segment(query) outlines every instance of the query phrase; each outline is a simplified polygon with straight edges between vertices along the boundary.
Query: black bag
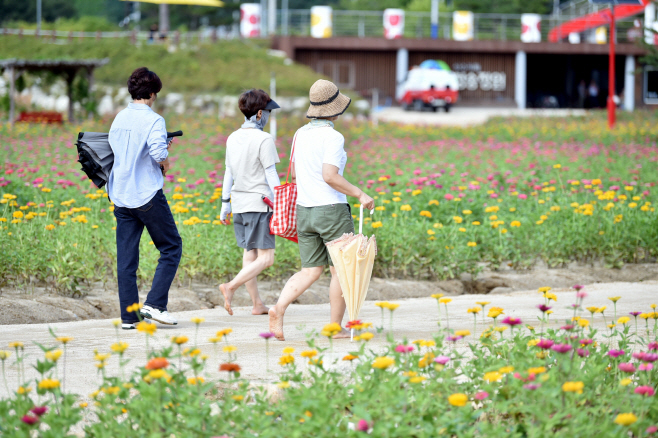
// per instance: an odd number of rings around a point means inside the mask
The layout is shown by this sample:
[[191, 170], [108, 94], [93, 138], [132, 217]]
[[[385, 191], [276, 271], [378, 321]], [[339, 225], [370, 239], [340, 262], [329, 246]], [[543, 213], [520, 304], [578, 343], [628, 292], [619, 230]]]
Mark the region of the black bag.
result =
[[[82, 169], [93, 183], [99, 188], [103, 187], [108, 181], [113, 165], [114, 159], [114, 155], [108, 140], [108, 133], [88, 132], [80, 132], [76, 143], [78, 154], [78, 162], [82, 165]], [[183, 131], [167, 132], [167, 144], [174, 137], [183, 135]]]

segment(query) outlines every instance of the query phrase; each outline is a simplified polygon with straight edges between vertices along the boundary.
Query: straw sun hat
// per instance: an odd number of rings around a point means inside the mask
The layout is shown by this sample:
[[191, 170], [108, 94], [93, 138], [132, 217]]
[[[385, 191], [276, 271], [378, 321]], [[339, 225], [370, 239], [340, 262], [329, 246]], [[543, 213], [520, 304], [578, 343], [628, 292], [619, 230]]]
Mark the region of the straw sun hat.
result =
[[340, 93], [338, 87], [333, 83], [329, 81], [320, 79], [314, 83], [310, 90], [309, 96], [310, 98], [310, 106], [307, 114], [307, 118], [329, 118], [341, 115], [347, 110], [351, 102], [350, 98]]

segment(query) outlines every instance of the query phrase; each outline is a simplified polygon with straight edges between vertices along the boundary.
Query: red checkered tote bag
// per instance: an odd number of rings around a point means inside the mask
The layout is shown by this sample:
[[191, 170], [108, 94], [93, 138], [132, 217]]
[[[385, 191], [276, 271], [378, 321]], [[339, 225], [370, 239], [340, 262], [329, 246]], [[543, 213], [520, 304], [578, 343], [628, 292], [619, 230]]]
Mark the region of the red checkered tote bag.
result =
[[293, 158], [296, 139], [296, 134], [293, 142], [289, 165], [285, 184], [275, 187], [274, 200], [274, 210], [272, 219], [270, 223], [270, 233], [294, 242], [298, 243], [297, 232], [296, 210], [297, 190], [296, 183], [288, 182]]

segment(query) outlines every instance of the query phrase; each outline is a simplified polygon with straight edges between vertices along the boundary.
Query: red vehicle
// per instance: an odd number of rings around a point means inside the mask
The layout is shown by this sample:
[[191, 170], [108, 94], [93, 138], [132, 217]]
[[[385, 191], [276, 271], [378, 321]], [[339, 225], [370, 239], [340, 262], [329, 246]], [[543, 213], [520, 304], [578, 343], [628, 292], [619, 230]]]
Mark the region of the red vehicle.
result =
[[453, 90], [449, 88], [443, 89], [432, 88], [425, 90], [407, 90], [401, 100], [402, 107], [406, 110], [422, 111], [427, 108], [428, 108], [435, 112], [440, 108], [443, 108], [445, 112], [449, 112], [451, 106], [458, 101], [458, 90]]

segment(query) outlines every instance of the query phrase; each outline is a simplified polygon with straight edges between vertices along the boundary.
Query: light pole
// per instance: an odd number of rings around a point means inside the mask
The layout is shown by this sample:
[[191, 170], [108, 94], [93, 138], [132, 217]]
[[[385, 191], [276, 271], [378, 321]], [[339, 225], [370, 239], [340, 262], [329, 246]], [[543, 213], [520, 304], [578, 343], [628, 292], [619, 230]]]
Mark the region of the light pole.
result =
[[431, 7], [431, 39], [438, 39], [439, 25], [439, 0], [432, 0]]
[[36, 7], [36, 16], [37, 34], [40, 34], [41, 29], [42, 13], [42, 0], [37, 0]]

